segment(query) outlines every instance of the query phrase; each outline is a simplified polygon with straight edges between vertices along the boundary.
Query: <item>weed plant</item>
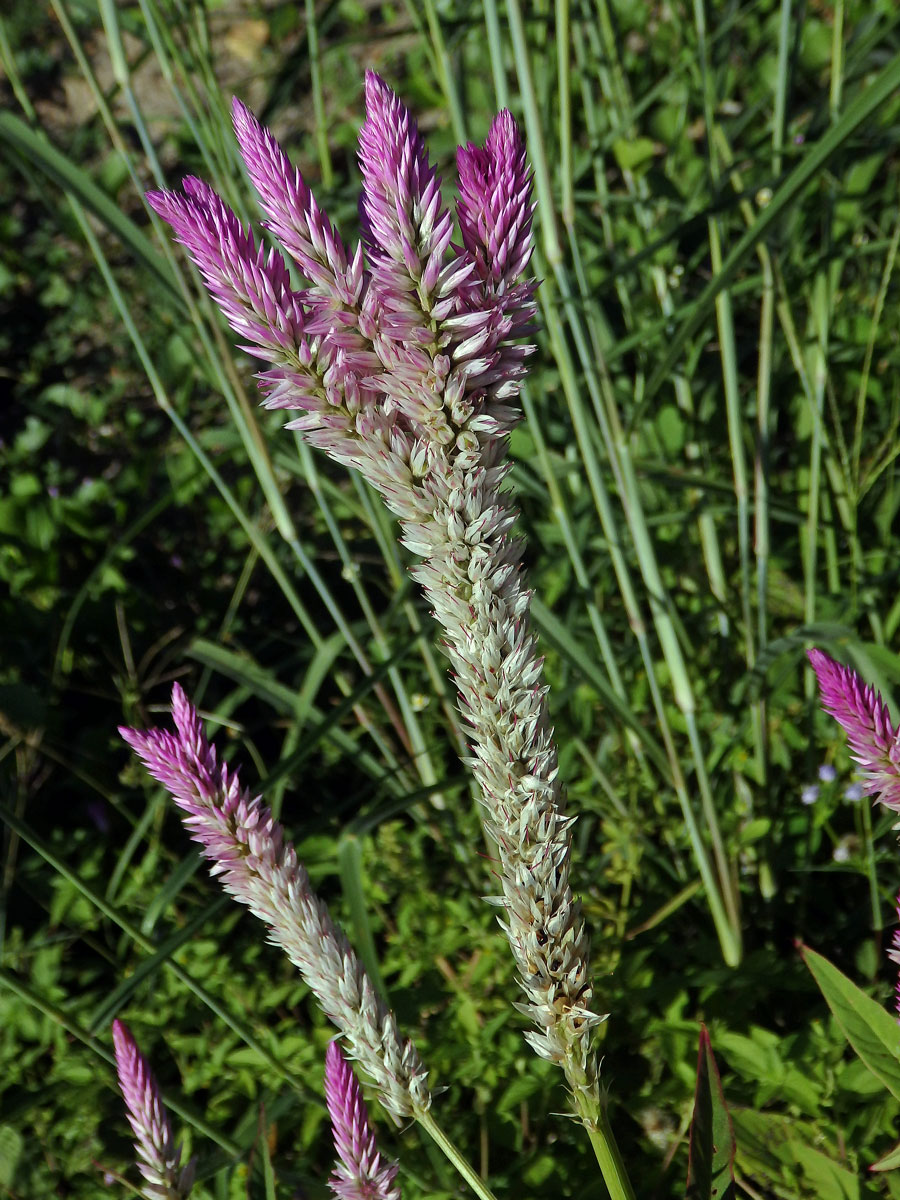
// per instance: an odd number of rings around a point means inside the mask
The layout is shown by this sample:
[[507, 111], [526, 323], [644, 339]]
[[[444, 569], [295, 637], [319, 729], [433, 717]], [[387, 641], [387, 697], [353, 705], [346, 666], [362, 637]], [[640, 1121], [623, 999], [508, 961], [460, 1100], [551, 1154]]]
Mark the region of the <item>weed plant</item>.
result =
[[[248, 787], [258, 787], [427, 1066], [442, 1127], [499, 1197], [603, 1196], [598, 1169], [557, 1070], [526, 1046], [507, 944], [482, 896], [497, 889], [469, 774], [459, 763], [465, 737], [429, 613], [381, 500], [357, 475], [315, 454], [258, 405], [255, 359], [238, 351], [194, 269], [143, 199], [191, 174], [209, 181], [247, 224], [260, 215], [230, 128], [233, 93], [273, 129], [348, 242], [358, 229], [356, 145], [366, 67], [377, 70], [416, 115], [449, 191], [456, 145], [483, 141], [495, 112], [507, 106], [521, 123], [534, 176], [538, 333], [509, 450], [514, 494], [573, 830], [572, 879], [591, 933], [598, 1050], [611, 1123], [637, 1197], [684, 1197], [702, 1021], [709, 1031], [735, 1133], [734, 1195], [834, 1200], [900, 1195], [893, 1173], [868, 1170], [896, 1143], [900, 1071], [885, 1012], [895, 983], [885, 958], [900, 870], [890, 814], [863, 801], [850, 754], [818, 706], [809, 645], [851, 663], [898, 715], [898, 477], [900, 14], [892, 0], [660, 5], [609, 2], [223, 5], [15, 0], [1, 18], [0, 325], [4, 380], [0, 490], [0, 704], [4, 773], [0, 940], [0, 1189], [17, 1199], [133, 1191], [137, 1176], [113, 1064], [112, 1019], [126, 1019], [157, 1075], [187, 1153], [198, 1155], [196, 1197], [326, 1196], [333, 1159], [321, 1077], [331, 1030], [293, 967], [210, 882], [164, 794], [128, 756], [114, 729], [166, 725], [172, 681], [180, 681]], [[373, 1102], [378, 1135], [406, 1199], [462, 1195], [460, 1177], [416, 1126], [397, 1131]]]

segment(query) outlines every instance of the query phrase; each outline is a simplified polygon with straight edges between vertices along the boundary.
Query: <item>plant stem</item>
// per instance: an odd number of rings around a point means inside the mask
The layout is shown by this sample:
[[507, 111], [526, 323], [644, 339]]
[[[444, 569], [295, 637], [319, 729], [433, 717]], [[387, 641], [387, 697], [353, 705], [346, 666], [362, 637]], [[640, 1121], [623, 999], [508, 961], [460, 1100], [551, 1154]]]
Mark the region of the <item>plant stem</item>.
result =
[[415, 1117], [419, 1124], [429, 1135], [477, 1195], [484, 1200], [496, 1200], [495, 1195], [448, 1138], [428, 1111]]
[[602, 1103], [598, 1104], [582, 1089], [572, 1087], [577, 1112], [588, 1134], [611, 1200], [635, 1200], [635, 1195], [622, 1158]]

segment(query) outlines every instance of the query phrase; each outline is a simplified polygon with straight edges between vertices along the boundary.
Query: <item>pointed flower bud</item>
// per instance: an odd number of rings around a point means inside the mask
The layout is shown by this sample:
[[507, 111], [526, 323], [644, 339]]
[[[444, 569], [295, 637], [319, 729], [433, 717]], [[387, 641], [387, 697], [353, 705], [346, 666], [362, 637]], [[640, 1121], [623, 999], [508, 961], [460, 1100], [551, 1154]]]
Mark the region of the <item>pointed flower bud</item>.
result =
[[889, 713], [879, 693], [871, 686], [864, 685], [856, 672], [836, 662], [817, 648], [808, 652], [809, 659], [817, 675], [823, 707], [845, 729], [853, 758], [860, 768], [865, 792], [874, 795], [888, 808], [900, 812], [900, 731], [893, 727]]
[[470, 143], [456, 152], [460, 186], [457, 215], [464, 246], [476, 261], [478, 277], [508, 284], [520, 276], [530, 260], [533, 248], [531, 230], [534, 205], [531, 199], [531, 174], [528, 168], [524, 138], [510, 111], [504, 109], [495, 117], [483, 148]]
[[383, 1160], [379, 1153], [360, 1086], [352, 1069], [345, 1059], [337, 1042], [329, 1043], [326, 1055], [325, 1090], [335, 1147], [339, 1160], [329, 1182], [333, 1194], [340, 1200], [400, 1200], [400, 1191], [395, 1182], [398, 1168], [396, 1164]]
[[261, 244], [258, 249], [251, 233], [243, 229], [236, 215], [206, 183], [188, 176], [183, 182], [185, 196], [169, 191], [149, 192], [146, 198], [156, 212], [171, 225], [177, 239], [186, 249], [201, 273], [207, 286], [235, 332], [250, 343], [245, 349], [271, 361], [295, 350], [303, 335], [304, 316], [299, 297], [293, 292], [284, 260], [275, 250], [267, 252]]
[[207, 739], [197, 713], [177, 683], [171, 697], [176, 734], [157, 729], [144, 732], [120, 727], [121, 735], [143, 761], [150, 774], [165, 786], [184, 814], [184, 823], [226, 890], [266, 924], [270, 941], [282, 948], [301, 973], [325, 1013], [348, 1039], [354, 1055], [378, 1086], [383, 1104], [398, 1119], [424, 1112], [431, 1105], [425, 1070], [411, 1041], [401, 1039], [394, 1015], [380, 998], [345, 937], [332, 920], [326, 905], [313, 893], [307, 873], [268, 808], [239, 784], [237, 773], [218, 761], [216, 750]]
[[348, 291], [348, 256], [346, 248], [327, 217], [321, 210], [298, 169], [294, 168], [270, 131], [264, 128], [244, 104], [235, 97], [232, 105], [234, 129], [250, 177], [261, 198], [263, 208], [269, 218], [267, 226], [297, 263], [305, 276], [324, 289], [345, 293], [343, 298], [350, 303], [357, 302], [362, 279], [361, 271], [356, 272], [355, 286]]
[[377, 74], [369, 70], [366, 74], [365, 91], [367, 117], [359, 136], [359, 158], [364, 184], [360, 208], [365, 241], [377, 259], [382, 254], [402, 265], [412, 280], [427, 280], [427, 291], [433, 290], [444, 253], [449, 245], [452, 229], [451, 217], [442, 206], [439, 180], [429, 160], [425, 144], [416, 123], [400, 100]]
[[113, 1023], [113, 1036], [118, 1079], [126, 1106], [129, 1123], [137, 1140], [135, 1144], [139, 1168], [145, 1180], [141, 1193], [147, 1200], [178, 1200], [189, 1195], [194, 1179], [194, 1159], [182, 1167], [180, 1146], [174, 1145], [171, 1123], [162, 1102], [156, 1081], [145, 1058], [140, 1052], [130, 1031], [123, 1022], [116, 1019]]

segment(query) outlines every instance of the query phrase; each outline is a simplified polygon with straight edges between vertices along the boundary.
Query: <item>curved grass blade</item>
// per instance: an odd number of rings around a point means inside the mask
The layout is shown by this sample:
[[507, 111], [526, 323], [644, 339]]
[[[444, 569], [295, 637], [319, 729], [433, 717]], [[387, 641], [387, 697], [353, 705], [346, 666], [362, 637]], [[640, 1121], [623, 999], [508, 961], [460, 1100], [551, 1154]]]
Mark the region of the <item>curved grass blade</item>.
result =
[[46, 175], [72, 194], [130, 249], [134, 256], [162, 283], [178, 311], [185, 312], [181, 293], [165, 259], [151, 241], [92, 180], [88, 173], [74, 163], [14, 114], [9, 112], [0, 112], [0, 141], [35, 165]]

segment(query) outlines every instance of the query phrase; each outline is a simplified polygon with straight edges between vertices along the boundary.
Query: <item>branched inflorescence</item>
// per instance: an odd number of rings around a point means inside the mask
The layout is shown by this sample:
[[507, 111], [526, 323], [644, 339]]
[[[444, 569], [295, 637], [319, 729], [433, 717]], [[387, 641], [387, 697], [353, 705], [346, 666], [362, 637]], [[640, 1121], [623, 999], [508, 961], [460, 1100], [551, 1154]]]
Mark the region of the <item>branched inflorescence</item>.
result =
[[138, 1166], [145, 1181], [140, 1193], [148, 1200], [180, 1200], [190, 1194], [194, 1177], [194, 1159], [182, 1166], [180, 1146], [175, 1146], [170, 1120], [161, 1099], [157, 1083], [144, 1056], [140, 1052], [129, 1029], [117, 1019], [113, 1024], [113, 1037], [118, 1080], [125, 1102], [129, 1122], [135, 1135]]
[[533, 205], [523, 137], [506, 110], [494, 119], [484, 146], [459, 148], [458, 246], [424, 142], [408, 111], [376, 74], [366, 75], [366, 120], [360, 134], [362, 246], [348, 250], [270, 133], [235, 100], [235, 134], [272, 231], [310, 285], [293, 291], [282, 256], [263, 252], [214, 193], [195, 180], [185, 180], [185, 194], [152, 193], [149, 202], [173, 227], [244, 346], [269, 362], [260, 377], [269, 407], [300, 410], [290, 425], [334, 459], [361, 471], [401, 521], [403, 543], [424, 560], [414, 570], [444, 631], [465, 719], [487, 827], [498, 847], [501, 909], [526, 1000], [520, 1006], [537, 1028], [526, 1035], [539, 1054], [564, 1066], [570, 1085], [595, 1100], [599, 1094], [589, 1032], [601, 1018], [591, 1011], [588, 937], [569, 882], [570, 820], [565, 814], [539, 656], [528, 623], [530, 596], [521, 579], [519, 543], [510, 536], [515, 516], [501, 485], [507, 473], [506, 436], [519, 416], [513, 404], [531, 347], [520, 340], [533, 329], [535, 279], [523, 276], [531, 257]]
[[184, 823], [226, 890], [266, 924], [270, 940], [281, 948], [300, 971], [325, 1013], [345, 1035], [355, 1056], [379, 1088], [382, 1101], [397, 1119], [427, 1112], [430, 1102], [425, 1070], [412, 1043], [401, 1039], [393, 1013], [383, 1003], [342, 932], [336, 927], [324, 903], [313, 893], [308, 875], [269, 809], [240, 785], [237, 773], [221, 762], [203, 730], [197, 713], [177, 684], [173, 687], [172, 704], [176, 731], [120, 729], [121, 735], [141, 758], [151, 775], [164, 785], [184, 815]]
[[[900, 730], [893, 727], [890, 714], [879, 692], [872, 685], [865, 685], [855, 671], [836, 662], [820, 650], [812, 649], [807, 654], [817, 676], [823, 709], [836, 719], [846, 732], [852, 755], [860, 770], [864, 792], [877, 796], [878, 801], [895, 812], [900, 812]], [[900, 931], [896, 931], [889, 957], [900, 966]], [[900, 1013], [900, 981], [897, 987], [897, 1008]], [[897, 911], [900, 918], [900, 896], [897, 897]]]

